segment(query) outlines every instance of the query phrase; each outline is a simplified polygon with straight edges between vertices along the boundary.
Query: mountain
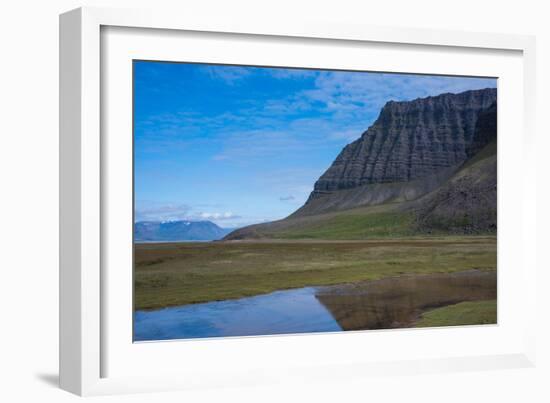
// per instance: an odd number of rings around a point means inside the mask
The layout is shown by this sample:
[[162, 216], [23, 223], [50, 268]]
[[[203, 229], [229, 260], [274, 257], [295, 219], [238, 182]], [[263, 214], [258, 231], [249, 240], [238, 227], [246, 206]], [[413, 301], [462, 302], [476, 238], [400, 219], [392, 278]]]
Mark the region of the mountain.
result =
[[403, 102], [388, 102], [373, 125], [357, 140], [346, 146], [327, 170], [316, 182], [313, 190], [305, 204], [286, 219], [242, 228], [229, 234], [225, 239], [284, 238], [362, 239], [366, 237], [404, 236], [422, 233], [491, 233], [496, 231], [496, 146], [497, 122], [496, 89], [483, 89], [454, 94], [446, 94]]
[[383, 108], [377, 120], [359, 139], [346, 146], [327, 170], [317, 181], [305, 205], [294, 214], [305, 215], [394, 201], [412, 200], [429, 191], [433, 190], [449, 178], [457, 168], [486, 144], [488, 139], [475, 135], [478, 118], [496, 102], [496, 89], [490, 89], [468, 91], [458, 94], [445, 94], [403, 102], [390, 101]]
[[224, 229], [209, 221], [165, 221], [161, 222], [147, 221], [136, 222], [134, 226], [134, 240], [138, 242], [165, 241], [169, 242], [176, 241], [204, 241], [219, 240], [232, 231], [232, 229]]

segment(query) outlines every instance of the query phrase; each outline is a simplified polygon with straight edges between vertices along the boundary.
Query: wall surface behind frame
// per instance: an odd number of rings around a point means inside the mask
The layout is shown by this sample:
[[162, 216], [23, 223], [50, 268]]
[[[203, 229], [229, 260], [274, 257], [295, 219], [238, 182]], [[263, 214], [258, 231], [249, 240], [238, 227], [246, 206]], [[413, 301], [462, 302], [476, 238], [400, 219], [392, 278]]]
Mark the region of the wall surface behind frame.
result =
[[[0, 153], [1, 191], [1, 272], [2, 330], [0, 338], [0, 376], [3, 382], [0, 393], [4, 402], [26, 401], [59, 402], [77, 401], [76, 397], [57, 389], [58, 341], [58, 32], [58, 13], [84, 5], [123, 7], [181, 6], [181, 1], [133, 1], [13, 0], [2, 3], [1, 14], [2, 61], [0, 65], [2, 125]], [[182, 13], [217, 14], [227, 17], [244, 14], [250, 18], [269, 15], [274, 19], [315, 19], [379, 25], [530, 34], [537, 35], [538, 91], [537, 95], [539, 187], [538, 193], [539, 247], [539, 267], [550, 267], [547, 255], [543, 253], [550, 240], [545, 230], [550, 224], [548, 210], [542, 207], [550, 205], [550, 193], [544, 173], [549, 171], [550, 136], [546, 132], [545, 111], [550, 110], [550, 87], [547, 73], [550, 69], [550, 34], [544, 2], [527, 0], [516, 2], [465, 0], [458, 2], [445, 2], [433, 0], [369, 2], [348, 0], [332, 1], [279, 0], [274, 2], [193, 0], [185, 2]], [[381, 377], [329, 385], [315, 384], [211, 391], [99, 398], [93, 400], [124, 402], [196, 401], [253, 402], [307, 401], [328, 402], [352, 400], [446, 402], [518, 401], [539, 402], [550, 400], [547, 382], [550, 377], [550, 349], [544, 342], [550, 339], [550, 326], [541, 320], [539, 331], [539, 364], [536, 369], [389, 378]], [[549, 316], [541, 307], [550, 307], [550, 293], [539, 292], [540, 318]], [[546, 271], [540, 279], [540, 284], [550, 284], [550, 277]]]

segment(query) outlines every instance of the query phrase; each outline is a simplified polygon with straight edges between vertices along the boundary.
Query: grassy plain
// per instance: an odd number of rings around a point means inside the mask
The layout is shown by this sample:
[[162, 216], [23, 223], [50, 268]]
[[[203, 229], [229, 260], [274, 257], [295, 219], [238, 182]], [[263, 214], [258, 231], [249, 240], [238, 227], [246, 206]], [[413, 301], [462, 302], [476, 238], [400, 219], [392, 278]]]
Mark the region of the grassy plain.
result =
[[392, 276], [463, 271], [471, 269], [496, 270], [496, 238], [492, 236], [455, 236], [434, 238], [406, 238], [387, 240], [354, 241], [288, 240], [135, 244], [135, 309], [154, 309], [170, 306], [237, 298], [271, 292], [276, 290], [312, 286], [330, 285], [377, 279]]
[[494, 324], [497, 322], [497, 300], [487, 300], [485, 301], [469, 301], [443, 307], [428, 311], [422, 314], [420, 320], [414, 325], [417, 327], [429, 327], [446, 326], [469, 325]]

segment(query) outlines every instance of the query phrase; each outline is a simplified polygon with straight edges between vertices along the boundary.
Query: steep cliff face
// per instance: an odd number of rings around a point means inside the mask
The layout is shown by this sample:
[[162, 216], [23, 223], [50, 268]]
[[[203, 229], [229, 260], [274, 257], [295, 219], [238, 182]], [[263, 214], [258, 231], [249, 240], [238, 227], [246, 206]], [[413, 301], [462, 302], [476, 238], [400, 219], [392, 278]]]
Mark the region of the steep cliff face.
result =
[[[423, 193], [432, 190], [449, 177], [443, 174], [446, 170], [451, 172], [488, 143], [487, 139], [475, 136], [476, 126], [480, 124], [489, 125], [494, 123], [487, 119], [478, 122], [492, 106], [496, 109], [496, 89], [483, 89], [454, 94], [447, 94], [404, 102], [387, 102], [375, 123], [357, 140], [345, 147], [333, 163], [314, 185], [314, 189], [304, 207], [296, 213], [301, 214], [315, 214], [319, 212], [320, 198], [328, 197], [325, 204], [338, 208], [338, 204], [333, 201], [336, 192], [376, 184], [392, 184], [393, 191], [377, 186], [377, 193], [386, 193], [386, 198], [377, 197], [375, 203], [383, 202], [396, 198], [418, 197], [421, 193], [415, 192], [411, 186], [406, 186], [402, 189], [395, 186], [396, 183], [418, 182]], [[356, 205], [369, 204], [369, 200], [360, 199]], [[367, 189], [363, 189], [365, 194], [370, 193]]]
[[376, 122], [356, 141], [347, 146], [319, 180], [305, 205], [285, 219], [246, 227], [233, 232], [224, 238], [228, 240], [270, 238], [297, 239], [303, 238], [328, 239], [363, 239], [372, 236], [408, 236], [416, 234], [464, 234], [495, 233], [497, 224], [497, 109], [495, 88], [455, 94], [448, 94], [407, 102], [390, 102], [385, 106]]
[[465, 234], [485, 232], [495, 232], [497, 227], [497, 116], [496, 103], [483, 113], [478, 120], [470, 152], [473, 156], [447, 181], [437, 189], [415, 201], [416, 229], [422, 232], [440, 232]]
[[496, 141], [497, 133], [497, 105], [495, 100], [487, 109], [481, 111], [477, 120], [473, 138], [466, 151], [468, 158], [472, 157], [482, 150], [485, 146], [493, 141]]

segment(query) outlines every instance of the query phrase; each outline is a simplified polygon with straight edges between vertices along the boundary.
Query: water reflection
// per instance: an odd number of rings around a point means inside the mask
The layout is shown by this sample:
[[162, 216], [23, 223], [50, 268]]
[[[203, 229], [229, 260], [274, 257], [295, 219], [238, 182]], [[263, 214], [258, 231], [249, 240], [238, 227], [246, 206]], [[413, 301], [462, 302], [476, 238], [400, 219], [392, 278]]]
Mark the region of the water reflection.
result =
[[322, 288], [317, 291], [316, 295], [319, 300], [331, 313], [343, 330], [381, 329], [410, 327], [418, 317], [420, 313], [428, 309], [467, 301], [495, 299], [497, 292], [496, 282], [497, 278], [496, 272], [491, 272], [472, 270], [464, 272], [448, 274], [438, 274], [389, 278], [376, 281]]
[[459, 273], [405, 276], [361, 283], [316, 288], [312, 287], [280, 291], [253, 297], [181, 306], [151, 311], [136, 311], [134, 315], [134, 341], [215, 337], [301, 333], [410, 327], [422, 312], [427, 309], [453, 304], [464, 301], [496, 299], [496, 273], [473, 270]]
[[233, 300], [218, 301], [174, 307], [152, 311], [136, 311], [134, 315], [134, 341], [237, 336], [320, 332], [339, 331], [341, 328], [324, 306], [319, 302], [315, 295], [317, 289], [310, 287], [279, 291], [267, 294]]

